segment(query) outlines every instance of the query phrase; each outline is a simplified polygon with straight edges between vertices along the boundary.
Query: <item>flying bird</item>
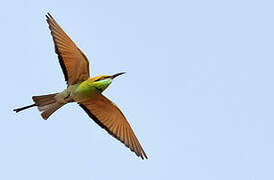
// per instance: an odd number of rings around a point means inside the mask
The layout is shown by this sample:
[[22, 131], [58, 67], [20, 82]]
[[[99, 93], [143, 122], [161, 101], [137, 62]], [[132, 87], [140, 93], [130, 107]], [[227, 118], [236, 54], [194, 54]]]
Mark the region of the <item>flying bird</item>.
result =
[[63, 91], [59, 93], [37, 96], [32, 97], [34, 104], [20, 108], [14, 109], [15, 112], [19, 112], [26, 109], [37, 106], [39, 111], [41, 111], [41, 115], [43, 119], [47, 120], [53, 113], [66, 104], [74, 102], [78, 103], [83, 110], [100, 126], [104, 129], [111, 135], [120, 141], [139, 157], [147, 159], [147, 156], [128, 122], [122, 112], [112, 101], [105, 97], [102, 93], [112, 82], [117, 77], [125, 73], [123, 72], [112, 75], [102, 75], [91, 78], [89, 68], [89, 62], [87, 58], [84, 54], [61, 28], [52, 16], [48, 13], [46, 17], [47, 22], [52, 35], [55, 47], [55, 51], [58, 56], [59, 62], [63, 72], [68, 87]]

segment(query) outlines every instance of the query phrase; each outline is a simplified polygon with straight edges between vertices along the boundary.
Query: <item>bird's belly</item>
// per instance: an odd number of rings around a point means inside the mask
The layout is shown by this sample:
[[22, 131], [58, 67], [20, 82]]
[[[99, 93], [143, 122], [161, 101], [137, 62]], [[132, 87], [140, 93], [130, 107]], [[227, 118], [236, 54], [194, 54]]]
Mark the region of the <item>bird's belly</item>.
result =
[[81, 102], [92, 99], [93, 98], [94, 98], [101, 93], [98, 89], [95, 88], [97, 87], [91, 86], [83, 86], [79, 85], [74, 91], [73, 90], [70, 97], [75, 101], [79, 103], [80, 102]]

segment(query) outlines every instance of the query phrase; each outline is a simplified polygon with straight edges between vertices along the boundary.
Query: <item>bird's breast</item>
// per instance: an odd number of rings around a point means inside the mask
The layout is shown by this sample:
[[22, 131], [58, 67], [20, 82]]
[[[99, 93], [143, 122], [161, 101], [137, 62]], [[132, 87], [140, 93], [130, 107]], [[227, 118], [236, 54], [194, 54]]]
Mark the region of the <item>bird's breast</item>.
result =
[[91, 99], [95, 97], [99, 94], [101, 93], [100, 89], [96, 88], [93, 84], [88, 82], [89, 81], [85, 81], [81, 83], [76, 87], [74, 89], [71, 93], [71, 97], [77, 102], [81, 102], [86, 100]]

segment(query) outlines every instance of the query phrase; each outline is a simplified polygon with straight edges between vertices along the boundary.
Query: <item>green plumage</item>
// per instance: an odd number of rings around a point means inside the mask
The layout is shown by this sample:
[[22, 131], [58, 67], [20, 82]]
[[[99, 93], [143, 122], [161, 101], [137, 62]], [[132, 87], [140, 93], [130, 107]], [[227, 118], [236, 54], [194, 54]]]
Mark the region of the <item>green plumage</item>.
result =
[[112, 80], [111, 78], [107, 78], [107, 79], [96, 81], [93, 80], [95, 79], [89, 79], [79, 84], [73, 85], [67, 89], [71, 89], [70, 97], [75, 101], [77, 102], [81, 102], [86, 100], [91, 99], [95, 97], [99, 94], [101, 93], [111, 84]]

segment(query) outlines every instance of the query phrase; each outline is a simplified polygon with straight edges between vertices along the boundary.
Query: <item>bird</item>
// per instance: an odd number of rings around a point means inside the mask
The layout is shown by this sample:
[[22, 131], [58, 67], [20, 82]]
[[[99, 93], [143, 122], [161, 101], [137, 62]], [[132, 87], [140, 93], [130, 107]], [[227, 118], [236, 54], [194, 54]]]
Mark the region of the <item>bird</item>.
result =
[[63, 92], [37, 96], [32, 96], [33, 104], [15, 109], [13, 110], [17, 113], [23, 110], [33, 107], [38, 107], [38, 109], [41, 113], [42, 118], [46, 120], [56, 111], [63, 106], [69, 103], [78, 103], [83, 110], [87, 113], [89, 117], [95, 121], [101, 128], [105, 129], [108, 133], [121, 142], [139, 157], [146, 159], [148, 158], [126, 118], [118, 106], [101, 93], [112, 83], [112, 80], [126, 72], [123, 72], [112, 75], [102, 75], [95, 77], [90, 77], [89, 65], [89, 61], [85, 54], [83, 53], [63, 30], [50, 13], [46, 13], [46, 18], [54, 43], [55, 51], [58, 57], [61, 68], [63, 72], [67, 87]]

